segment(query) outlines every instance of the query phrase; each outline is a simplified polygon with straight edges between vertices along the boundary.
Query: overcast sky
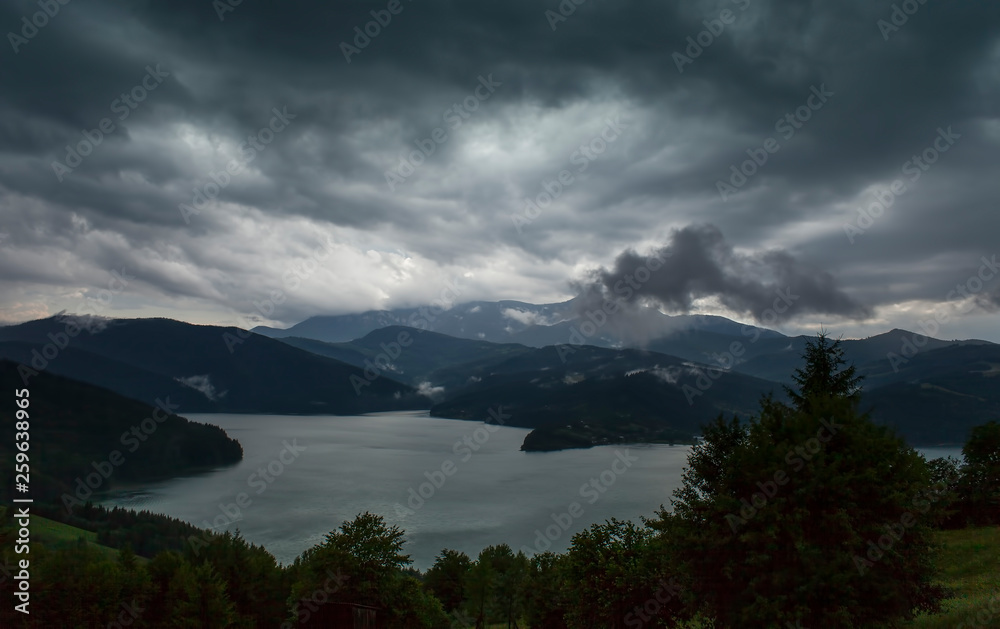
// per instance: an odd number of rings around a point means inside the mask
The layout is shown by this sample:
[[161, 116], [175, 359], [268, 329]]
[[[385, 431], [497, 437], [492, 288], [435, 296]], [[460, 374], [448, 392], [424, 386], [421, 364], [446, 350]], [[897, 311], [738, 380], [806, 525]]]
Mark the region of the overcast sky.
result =
[[582, 2], [266, 2], [52, 0], [49, 17], [36, 1], [0, 0], [0, 217], [0, 321], [22, 321], [66, 310], [117, 316], [166, 316], [194, 322], [293, 324], [309, 316], [425, 304], [460, 286], [460, 301], [510, 299], [539, 303], [561, 301], [658, 253], [681, 253], [644, 290], [668, 312], [710, 312], [758, 322], [773, 290], [795, 281], [806, 293], [775, 327], [789, 334], [824, 326], [853, 338], [948, 316], [937, 337], [999, 339], [1000, 274], [991, 266], [1000, 252], [1000, 3], [938, 0], [897, 4], [885, 0], [664, 2], [586, 0]]

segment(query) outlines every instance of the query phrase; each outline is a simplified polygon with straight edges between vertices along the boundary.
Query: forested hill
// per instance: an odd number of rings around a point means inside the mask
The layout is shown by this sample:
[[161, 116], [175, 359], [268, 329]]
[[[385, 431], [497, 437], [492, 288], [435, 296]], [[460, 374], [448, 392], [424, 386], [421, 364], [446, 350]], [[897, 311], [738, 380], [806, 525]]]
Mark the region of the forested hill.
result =
[[274, 340], [231, 327], [196, 325], [162, 318], [105, 320], [63, 315], [0, 328], [0, 357], [109, 389], [126, 396], [154, 405], [156, 398], [169, 394], [187, 413], [204, 412], [284, 414], [355, 414], [379, 411], [420, 409], [429, 406], [426, 398], [384, 374], [372, 380], [366, 377], [364, 369], [302, 350]]
[[[60, 501], [64, 493], [86, 497], [87, 490], [80, 490], [78, 480], [102, 491], [122, 482], [144, 481], [183, 474], [199, 469], [234, 463], [242, 460], [243, 452], [240, 444], [219, 427], [195, 422], [98, 387], [42, 372], [30, 377], [25, 413], [29, 422], [30, 496], [36, 501]], [[8, 398], [0, 407], [0, 418], [5, 434], [0, 440], [0, 492], [6, 501], [14, 485], [15, 431], [17, 427], [15, 392], [25, 390], [16, 362], [0, 361], [0, 388]], [[173, 403], [168, 397], [161, 400], [168, 411]]]

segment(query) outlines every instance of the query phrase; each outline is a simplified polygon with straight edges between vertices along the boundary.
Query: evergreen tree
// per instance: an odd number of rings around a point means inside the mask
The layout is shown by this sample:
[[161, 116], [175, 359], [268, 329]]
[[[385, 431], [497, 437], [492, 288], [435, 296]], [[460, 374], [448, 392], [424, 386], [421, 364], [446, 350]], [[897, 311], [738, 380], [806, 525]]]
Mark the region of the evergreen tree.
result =
[[822, 335], [806, 349], [806, 365], [796, 373], [801, 388], [791, 408], [764, 398], [759, 413], [744, 426], [719, 419], [705, 430], [704, 441], [693, 448], [683, 486], [674, 493], [672, 514], [661, 510], [659, 519], [650, 523], [685, 573], [687, 615], [702, 612], [722, 627], [772, 627], [798, 623], [829, 627], [888, 626], [913, 617], [916, 612], [936, 609], [943, 592], [932, 584], [932, 515], [927, 514], [940, 495], [931, 490], [930, 472], [924, 460], [886, 427], [877, 426], [857, 410], [857, 379], [851, 367], [844, 370], [841, 350]]
[[963, 502], [963, 510], [969, 523], [976, 525], [1000, 524], [1000, 423], [992, 421], [973, 429], [963, 449], [965, 462], [960, 483], [960, 492]]
[[172, 626], [169, 621], [176, 609], [183, 588], [175, 587], [182, 567], [188, 564], [180, 553], [175, 551], [166, 551], [160, 553], [150, 560], [146, 567], [150, 582], [150, 595], [145, 609], [144, 618], [149, 620], [151, 627], [158, 628]]
[[177, 606], [169, 612], [171, 622], [168, 626], [196, 629], [226, 629], [232, 626], [237, 617], [234, 604], [230, 600], [224, 579], [218, 575], [210, 563], [206, 561], [194, 568], [185, 561], [174, 575], [174, 581], [171, 585]]
[[804, 355], [805, 366], [797, 370], [791, 377], [799, 386], [799, 392], [785, 386], [785, 390], [792, 400], [794, 407], [800, 410], [808, 410], [811, 400], [827, 397], [851, 399], [857, 401], [860, 396], [862, 377], [856, 374], [856, 367], [852, 365], [840, 368], [847, 363], [839, 339], [832, 342], [825, 333], [819, 333], [815, 341], [807, 341]]
[[273, 556], [262, 547], [247, 543], [238, 532], [234, 534], [228, 531], [221, 534], [209, 536], [208, 540], [196, 547], [188, 545], [186, 559], [193, 564], [206, 560], [225, 582], [238, 617], [249, 625], [256, 627], [277, 627], [287, 616], [287, 599], [290, 593], [290, 586], [283, 571]]

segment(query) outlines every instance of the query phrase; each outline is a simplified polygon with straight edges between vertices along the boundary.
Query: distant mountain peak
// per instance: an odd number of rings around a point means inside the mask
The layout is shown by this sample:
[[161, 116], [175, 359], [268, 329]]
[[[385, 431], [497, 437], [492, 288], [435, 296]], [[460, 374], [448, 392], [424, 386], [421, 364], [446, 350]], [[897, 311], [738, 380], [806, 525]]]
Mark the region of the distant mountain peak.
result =
[[744, 324], [712, 314], [667, 315], [654, 308], [615, 312], [606, 312], [599, 305], [585, 309], [589, 302], [581, 296], [564, 302], [543, 304], [532, 304], [516, 300], [476, 301], [457, 304], [443, 311], [430, 306], [371, 311], [354, 314], [314, 316], [284, 330], [261, 326], [254, 328], [254, 332], [274, 338], [300, 337], [329, 342], [345, 342], [360, 338], [377, 329], [394, 325], [401, 325], [440, 333], [455, 337], [501, 343], [515, 342], [534, 347], [571, 344], [588, 344], [606, 347], [636, 346], [683, 332], [700, 331], [738, 336], [752, 329], [759, 337], [784, 338], [779, 332]]

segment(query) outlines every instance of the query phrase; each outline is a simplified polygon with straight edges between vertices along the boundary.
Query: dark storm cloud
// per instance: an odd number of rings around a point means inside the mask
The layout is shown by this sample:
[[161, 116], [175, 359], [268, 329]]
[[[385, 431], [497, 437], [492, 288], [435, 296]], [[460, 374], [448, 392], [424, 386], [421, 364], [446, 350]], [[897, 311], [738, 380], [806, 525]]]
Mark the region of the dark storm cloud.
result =
[[598, 294], [607, 299], [616, 299], [624, 304], [653, 303], [671, 311], [690, 312], [696, 299], [714, 297], [731, 310], [749, 315], [760, 321], [765, 312], [773, 311], [778, 321], [808, 313], [831, 314], [854, 318], [867, 318], [872, 312], [848, 295], [838, 286], [830, 274], [804, 264], [785, 251], [773, 250], [748, 254], [736, 252], [714, 225], [689, 226], [673, 233], [670, 242], [649, 254], [642, 255], [630, 249], [618, 255], [611, 269], [599, 269], [592, 274], [593, 286], [581, 286], [586, 292], [595, 287]]
[[[210, 0], [73, 0], [15, 52], [8, 40], [0, 70], [0, 208], [9, 252], [31, 243], [54, 242], [79, 265], [142, 264], [149, 290], [235, 307], [270, 281], [268, 265], [246, 266], [244, 233], [247, 222], [266, 223], [275, 240], [299, 237], [288, 225], [301, 220], [366, 236], [435, 264], [510, 269], [503, 285], [516, 287], [529, 263], [567, 270], [582, 261], [605, 261], [637, 242], [666, 239], [678, 226], [716, 224], [729, 241], [716, 241], [701, 227], [676, 232], [671, 246], [689, 246], [692, 266], [659, 289], [665, 304], [683, 311], [702, 290], [741, 312], [757, 313], [773, 285], [794, 281], [802, 296], [793, 313], [816, 312], [863, 318], [874, 307], [914, 300], [940, 301], [980, 255], [994, 253], [1000, 181], [992, 174], [1000, 154], [1000, 4], [927, 1], [896, 30], [880, 30], [879, 20], [892, 20], [893, 2], [738, 0], [713, 3], [587, 0], [562, 22], [545, 17], [559, 2], [400, 1], [401, 10], [346, 61], [345, 48], [387, 3], [240, 3], [222, 14]], [[621, 139], [577, 175], [573, 185], [520, 234], [510, 220], [565, 167], [576, 145], [589, 141], [602, 119], [617, 112], [630, 122]], [[962, 137], [852, 243], [843, 232], [880, 187], [902, 177], [902, 166], [949, 126]], [[177, 209], [223, 169], [243, 141], [266, 125], [273, 107], [285, 107], [297, 117], [188, 224]], [[60, 183], [51, 165], [107, 117], [116, 128]], [[439, 126], [449, 135], [395, 191], [386, 186], [386, 174]], [[445, 113], [475, 92], [480, 77], [491, 76], [502, 84], [459, 128], [446, 128]], [[717, 188], [771, 137], [781, 146], [725, 201]], [[170, 75], [122, 120], [113, 104], [159, 65]], [[0, 31], [20, 33], [23, 18], [39, 11], [36, 1], [0, 1]], [[807, 105], [815, 88], [833, 93], [788, 135], [775, 124]], [[23, 261], [3, 267], [7, 283], [39, 280]], [[718, 30], [725, 10], [732, 17], [700, 52], [689, 48], [710, 22]], [[319, 311], [325, 304], [303, 295], [294, 312]], [[737, 250], [782, 251], [741, 258]], [[754, 282], [750, 267], [775, 277]], [[46, 271], [46, 280], [58, 285], [58, 271]]]

